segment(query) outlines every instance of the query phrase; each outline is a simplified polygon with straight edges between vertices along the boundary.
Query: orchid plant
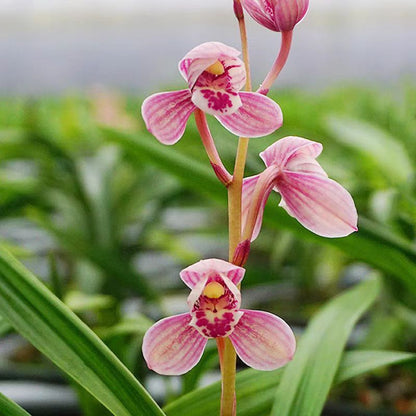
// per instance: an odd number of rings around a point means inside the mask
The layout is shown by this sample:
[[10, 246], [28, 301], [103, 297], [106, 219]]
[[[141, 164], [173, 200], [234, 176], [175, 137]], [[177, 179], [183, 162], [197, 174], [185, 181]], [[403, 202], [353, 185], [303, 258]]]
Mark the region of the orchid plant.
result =
[[[289, 326], [281, 319], [267, 312], [241, 309], [241, 282], [245, 272], [243, 268], [249, 254], [251, 242], [259, 235], [265, 205], [272, 189], [281, 195], [280, 205], [306, 228], [319, 235], [327, 237], [343, 237], [357, 230], [357, 212], [351, 195], [341, 185], [329, 178], [316, 159], [322, 151], [322, 145], [304, 138], [291, 136], [278, 140], [259, 155], [267, 166], [264, 171], [252, 177], [243, 178], [249, 138], [260, 137], [273, 133], [282, 125], [283, 117], [279, 105], [267, 97], [268, 91], [285, 64], [290, 50], [293, 28], [304, 16], [308, 8], [308, 0], [234, 0], [234, 9], [239, 25], [242, 45], [243, 61], [239, 59], [240, 51], [219, 42], [206, 42], [189, 51], [179, 63], [179, 70], [189, 87], [178, 91], [157, 93], [144, 100], [142, 114], [148, 130], [163, 144], [172, 145], [182, 137], [189, 117], [193, 113], [201, 139], [215, 174], [228, 190], [229, 236], [229, 249], [228, 262], [218, 259], [203, 260], [182, 270], [180, 277], [191, 290], [188, 300], [189, 312], [160, 320], [149, 329], [143, 340], [143, 354], [149, 368], [160, 374], [179, 375], [188, 371], [198, 363], [208, 339], [216, 339], [222, 376], [221, 416], [232, 416], [236, 414], [235, 386], [236, 353], [247, 366], [262, 370], [271, 370], [283, 366], [292, 359], [296, 348], [295, 336]], [[257, 92], [252, 92], [248, 50], [243, 7], [258, 23], [271, 30], [282, 33], [281, 48], [276, 60]], [[227, 130], [239, 137], [234, 170], [231, 174], [224, 166], [207, 123], [206, 114], [214, 116]]]

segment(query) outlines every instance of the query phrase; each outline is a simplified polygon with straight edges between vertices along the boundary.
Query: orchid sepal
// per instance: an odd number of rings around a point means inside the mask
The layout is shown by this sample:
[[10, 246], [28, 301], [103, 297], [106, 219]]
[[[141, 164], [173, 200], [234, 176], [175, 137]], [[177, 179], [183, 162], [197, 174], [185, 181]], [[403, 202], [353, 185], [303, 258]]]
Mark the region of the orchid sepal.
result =
[[279, 140], [270, 146], [260, 155], [266, 165], [265, 171], [259, 175], [248, 178], [243, 181], [242, 212], [243, 240], [248, 238], [252, 241], [256, 238], [260, 230], [265, 203], [272, 189], [279, 193], [282, 197], [280, 204], [289, 214], [295, 218], [306, 228], [320, 236], [334, 238], [346, 236], [358, 230], [357, 223], [358, 217], [354, 202], [348, 191], [335, 181], [328, 178], [327, 174], [315, 159], [322, 152], [322, 144], [294, 136], [290, 136]]

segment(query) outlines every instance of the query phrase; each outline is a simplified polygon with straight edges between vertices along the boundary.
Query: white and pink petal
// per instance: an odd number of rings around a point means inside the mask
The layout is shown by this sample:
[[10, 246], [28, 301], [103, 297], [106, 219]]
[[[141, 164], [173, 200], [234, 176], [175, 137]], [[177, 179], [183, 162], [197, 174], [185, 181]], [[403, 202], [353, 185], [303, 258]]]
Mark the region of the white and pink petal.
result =
[[296, 342], [294, 334], [288, 325], [280, 318], [270, 313], [266, 312], [242, 309], [243, 315], [240, 319], [233, 332], [229, 337], [240, 359], [249, 366], [255, 369], [262, 370], [273, 370], [283, 366], [289, 362], [293, 357], [296, 347]]
[[207, 42], [197, 46], [187, 53], [179, 63], [179, 69], [182, 75], [188, 83], [190, 89], [192, 89], [200, 75], [204, 72], [206, 68], [215, 63], [217, 60], [229, 58], [235, 58], [241, 55], [239, 51], [220, 42]]
[[283, 116], [280, 108], [277, 103], [262, 94], [251, 92], [239, 92], [242, 105], [236, 112], [230, 115], [217, 115], [215, 116], [224, 127], [237, 136], [248, 137], [261, 137], [272, 133], [279, 128], [280, 128], [283, 122]]
[[348, 191], [336, 182], [321, 175], [306, 174], [301, 172], [284, 171], [279, 177], [277, 186], [282, 198], [280, 205], [292, 216], [296, 218], [304, 227], [321, 236], [328, 237], [343, 237], [348, 235], [357, 230], [357, 221], [358, 217], [354, 202]]
[[153, 325], [146, 333], [143, 340], [142, 351], [147, 364], [149, 368], [158, 373], [164, 375], [180, 375], [185, 373], [195, 366], [199, 361], [203, 353], [207, 339], [200, 335], [196, 329], [189, 325], [192, 317], [187, 313], [162, 319]]
[[193, 104], [204, 112], [211, 115], [218, 116], [230, 115], [236, 112], [242, 105], [240, 95], [232, 90], [218, 89], [205, 86], [203, 87], [195, 87], [192, 94], [192, 100]]
[[289, 168], [287, 165], [291, 163], [296, 163], [297, 158], [305, 159], [309, 158], [314, 159], [319, 156], [322, 151], [322, 144], [303, 138], [295, 136], [287, 136], [275, 142], [259, 154], [266, 166], [276, 165], [282, 168]]
[[234, 285], [238, 285], [244, 277], [245, 269], [223, 260], [219, 259], [204, 259], [184, 269], [180, 272], [180, 277], [186, 285], [192, 289], [201, 281], [204, 281], [208, 276], [214, 272], [228, 277]]
[[187, 89], [178, 91], [157, 93], [150, 96], [144, 100], [142, 107], [142, 115], [148, 130], [162, 143], [167, 145], [171, 145], [177, 142], [182, 136], [185, 130], [187, 121], [192, 113], [195, 109], [195, 105], [191, 101], [191, 92]]

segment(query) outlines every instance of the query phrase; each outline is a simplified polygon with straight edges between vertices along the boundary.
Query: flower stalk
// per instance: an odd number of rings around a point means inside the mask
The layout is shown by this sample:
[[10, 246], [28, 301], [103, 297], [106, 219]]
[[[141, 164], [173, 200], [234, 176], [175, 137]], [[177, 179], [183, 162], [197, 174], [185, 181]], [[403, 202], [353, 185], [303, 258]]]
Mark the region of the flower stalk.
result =
[[259, 94], [267, 95], [273, 83], [276, 79], [280, 73], [284, 66], [288, 58], [291, 46], [293, 35], [293, 30], [282, 32], [281, 47], [278, 55], [272, 67], [257, 91]]
[[[233, 261], [239, 243], [241, 239], [241, 208], [243, 179], [248, 149], [249, 138], [245, 137], [240, 137], [238, 143], [237, 151], [233, 175], [233, 180], [228, 189], [228, 208], [229, 230], [229, 261]], [[235, 382], [236, 372], [236, 352], [231, 342], [227, 339], [224, 345], [224, 351], [223, 364], [221, 368], [222, 379], [221, 409], [220, 416], [236, 416], [236, 410]], [[238, 22], [239, 26], [240, 35], [243, 60], [246, 72], [246, 78], [245, 91], [252, 91], [247, 35], [243, 9], [240, 0], [234, 0], [234, 12]]]
[[[233, 0], [234, 11], [239, 26], [243, 59], [239, 59], [240, 51], [219, 42], [206, 42], [190, 50], [179, 63], [179, 70], [188, 85], [186, 89], [153, 94], [143, 102], [142, 113], [147, 129], [163, 144], [172, 145], [182, 138], [189, 117], [193, 113], [202, 142], [215, 174], [228, 191], [229, 246], [228, 261], [217, 259], [202, 260], [182, 270], [179, 276], [191, 291], [187, 300], [189, 310], [184, 313], [164, 318], [155, 323], [144, 335], [142, 350], [148, 367], [159, 374], [170, 375], [181, 375], [193, 368], [199, 361], [209, 339], [216, 339], [222, 378], [220, 416], [236, 416], [236, 397], [235, 388], [237, 355], [247, 365], [255, 369], [269, 371], [283, 366], [292, 359], [296, 348], [296, 340], [290, 327], [279, 317], [264, 311], [242, 309], [240, 287], [245, 271], [243, 267], [249, 255], [251, 244], [259, 234], [266, 202], [272, 190], [281, 195], [280, 205], [306, 228], [319, 235], [327, 237], [345, 236], [357, 230], [357, 213], [351, 195], [339, 184], [330, 178], [316, 160], [322, 150], [322, 144], [299, 137], [289, 136], [277, 141], [260, 154], [267, 168], [261, 173], [244, 179], [249, 138], [266, 136], [280, 128], [283, 122], [281, 108], [266, 95], [286, 63], [291, 48], [293, 28], [304, 17], [310, 0]], [[278, 56], [257, 92], [252, 92], [247, 36], [244, 15], [244, 9], [261, 25], [283, 35]], [[205, 114], [215, 117], [222, 126], [239, 138], [233, 172], [226, 169], [217, 150]]]
[[225, 167], [218, 153], [206, 119], [205, 113], [199, 109], [196, 109], [194, 113], [196, 124], [198, 130], [203, 144], [211, 164], [216, 175], [219, 180], [227, 187], [229, 186], [232, 181], [232, 177]]

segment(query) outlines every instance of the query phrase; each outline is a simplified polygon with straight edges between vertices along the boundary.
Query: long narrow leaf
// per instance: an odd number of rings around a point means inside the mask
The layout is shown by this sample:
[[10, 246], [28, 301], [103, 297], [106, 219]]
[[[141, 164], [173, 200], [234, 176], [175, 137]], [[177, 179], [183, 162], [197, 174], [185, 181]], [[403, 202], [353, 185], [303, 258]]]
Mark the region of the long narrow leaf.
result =
[[30, 416], [30, 414], [28, 413], [18, 405], [16, 403], [9, 399], [7, 397], [0, 393], [0, 413], [1, 415], [10, 416]]
[[372, 303], [378, 294], [380, 285], [378, 279], [373, 279], [365, 282], [329, 302], [313, 319], [309, 325], [307, 330], [300, 341], [293, 361], [286, 367], [276, 393], [275, 400], [271, 416], [294, 416], [298, 415], [311, 416], [319, 416], [321, 412], [339, 366], [344, 348], [352, 329], [356, 322]]
[[362, 351], [357, 350], [357, 351], [346, 353], [343, 358], [339, 367], [336, 379], [337, 382], [342, 382], [360, 375], [364, 374], [377, 368], [410, 360], [416, 360], [416, 354], [396, 351], [388, 351], [376, 350], [372, 351], [360, 350]]
[[37, 348], [77, 382], [92, 394], [116, 416], [163, 415], [163, 413], [143, 387], [92, 331], [84, 324], [37, 279], [4, 249], [0, 248], [0, 314], [13, 325], [15, 329], [25, 337]]

